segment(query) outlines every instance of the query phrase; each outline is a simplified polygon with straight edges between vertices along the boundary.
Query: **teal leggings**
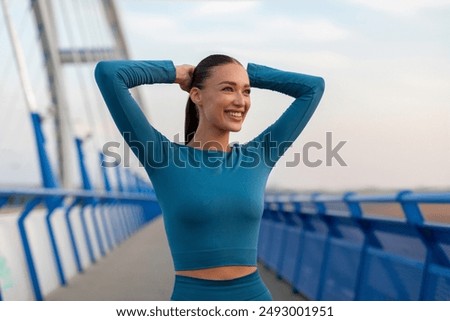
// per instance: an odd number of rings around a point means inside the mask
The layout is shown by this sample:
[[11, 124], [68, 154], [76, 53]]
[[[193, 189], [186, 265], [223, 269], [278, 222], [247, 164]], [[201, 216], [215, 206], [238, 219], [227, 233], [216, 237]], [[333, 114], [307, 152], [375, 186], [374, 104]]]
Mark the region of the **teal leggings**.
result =
[[171, 299], [173, 301], [271, 301], [272, 297], [270, 292], [267, 288], [257, 270], [249, 275], [229, 280], [209, 280], [191, 277], [176, 275], [174, 287]]

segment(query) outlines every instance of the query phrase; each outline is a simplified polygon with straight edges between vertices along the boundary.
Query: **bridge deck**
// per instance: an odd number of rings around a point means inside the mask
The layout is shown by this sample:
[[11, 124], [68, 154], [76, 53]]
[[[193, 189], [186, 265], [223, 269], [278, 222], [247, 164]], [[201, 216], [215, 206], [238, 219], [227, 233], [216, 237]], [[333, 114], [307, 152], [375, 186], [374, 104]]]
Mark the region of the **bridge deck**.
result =
[[[96, 300], [121, 301], [142, 301], [153, 300], [162, 301], [169, 300], [174, 280], [173, 267], [161, 216], [134, 235], [105, 257], [82, 273], [71, 279], [67, 287], [58, 289], [47, 296], [45, 300], [69, 300], [76, 301], [81, 300], [85, 301]], [[303, 299], [300, 295], [292, 293], [291, 287], [284, 282], [277, 279], [275, 275], [264, 267], [259, 266], [260, 273], [264, 281], [271, 291], [274, 299], [286, 301]]]

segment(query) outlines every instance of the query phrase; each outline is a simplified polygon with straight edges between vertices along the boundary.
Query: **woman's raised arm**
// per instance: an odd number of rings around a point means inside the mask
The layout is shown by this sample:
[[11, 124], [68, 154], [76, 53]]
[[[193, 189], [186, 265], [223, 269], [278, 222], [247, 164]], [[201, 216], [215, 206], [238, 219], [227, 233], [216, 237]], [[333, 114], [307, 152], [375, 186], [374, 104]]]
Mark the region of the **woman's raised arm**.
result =
[[153, 163], [153, 160], [157, 159], [161, 160], [162, 146], [163, 142], [168, 140], [149, 123], [146, 117], [139, 106], [130, 94], [129, 89], [136, 86], [145, 84], [166, 83], [174, 83], [176, 76], [176, 69], [174, 65], [171, 61], [139, 61], [120, 60], [116, 61], [102, 61], [98, 63], [95, 69], [95, 78], [107, 106], [120, 132], [127, 143], [141, 162], [146, 168]]
[[323, 78], [299, 73], [284, 71], [260, 65], [249, 63], [247, 70], [250, 80], [250, 85], [256, 88], [267, 89], [279, 92], [295, 98], [294, 101], [276, 121], [251, 141], [247, 144], [252, 145], [259, 145], [264, 151], [264, 157], [267, 164], [272, 167], [297, 138], [308, 122], [316, 109], [323, 94], [325, 85]]

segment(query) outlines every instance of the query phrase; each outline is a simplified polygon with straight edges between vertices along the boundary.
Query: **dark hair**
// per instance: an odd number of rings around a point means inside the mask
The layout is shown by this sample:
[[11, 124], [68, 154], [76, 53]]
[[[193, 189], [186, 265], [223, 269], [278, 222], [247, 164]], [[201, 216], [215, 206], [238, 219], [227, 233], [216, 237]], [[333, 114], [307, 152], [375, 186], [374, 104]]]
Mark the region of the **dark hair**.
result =
[[[196, 87], [202, 90], [204, 81], [211, 76], [211, 69], [218, 66], [233, 63], [241, 64], [239, 61], [229, 56], [220, 54], [214, 54], [205, 58], [195, 67], [192, 78], [191, 87]], [[196, 131], [198, 127], [199, 121], [199, 115], [197, 107], [193, 101], [189, 97], [186, 105], [185, 116], [185, 144], [188, 144], [193, 138]]]

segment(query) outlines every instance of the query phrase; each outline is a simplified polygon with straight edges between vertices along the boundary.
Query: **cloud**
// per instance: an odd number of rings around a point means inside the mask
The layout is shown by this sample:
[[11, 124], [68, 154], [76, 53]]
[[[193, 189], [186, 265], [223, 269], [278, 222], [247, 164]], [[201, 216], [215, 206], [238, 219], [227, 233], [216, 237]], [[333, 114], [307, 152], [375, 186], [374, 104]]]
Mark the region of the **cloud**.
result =
[[165, 30], [163, 31], [178, 29], [178, 24], [175, 18], [167, 15], [153, 15], [145, 13], [132, 13], [128, 15], [123, 15], [126, 19], [127, 25], [137, 32], [147, 33], [151, 31], [152, 33], [155, 30]]
[[329, 51], [310, 51], [297, 49], [289, 50], [272, 50], [268, 49], [264, 50], [254, 49], [237, 49], [233, 51], [242, 61], [246, 60], [251, 61], [256, 59], [260, 63], [278, 66], [279, 68], [290, 69], [294, 69], [302, 67], [307, 67], [313, 72], [325, 70], [344, 70], [352, 65], [353, 62], [351, 58], [335, 52]]
[[[134, 34], [166, 44], [190, 45], [216, 45], [246, 47], [262, 47], [267, 48], [267, 44], [278, 44], [285, 43], [299, 45], [304, 42], [323, 43], [343, 40], [352, 35], [350, 31], [328, 20], [322, 18], [316, 19], [307, 19], [300, 21], [288, 17], [278, 16], [262, 19], [258, 16], [248, 15], [247, 20], [241, 23], [235, 15], [219, 17], [215, 19], [217, 23], [211, 24], [206, 28], [201, 28], [200, 32], [197, 26], [210, 24], [203, 18], [186, 19], [163, 15], [148, 15], [132, 13], [127, 16], [127, 25]], [[224, 10], [235, 10], [235, 6], [228, 8], [222, 8], [224, 2], [216, 2], [209, 4], [202, 4], [202, 8], [218, 5]], [[229, 22], [226, 27], [222, 27], [221, 22]], [[196, 25], [191, 25], [194, 19]]]
[[397, 15], [405, 15], [414, 14], [424, 9], [437, 8], [444, 6], [450, 6], [450, 0], [394, 0], [396, 1], [388, 0], [380, 0], [376, 1], [366, 0], [345, 0], [348, 2], [368, 7], [375, 10]]
[[287, 17], [276, 17], [264, 22], [265, 23], [261, 27], [267, 30], [264, 30], [276, 37], [284, 37], [289, 35], [298, 39], [319, 42], [323, 42], [341, 40], [347, 37], [350, 33], [349, 31], [336, 25], [331, 21], [324, 19], [312, 19], [301, 21], [294, 20]]
[[236, 13], [242, 14], [252, 10], [259, 5], [258, 1], [214, 1], [210, 2], [205, 2], [201, 4], [195, 9], [193, 11], [193, 15], [197, 17], [204, 16], [209, 16]]

